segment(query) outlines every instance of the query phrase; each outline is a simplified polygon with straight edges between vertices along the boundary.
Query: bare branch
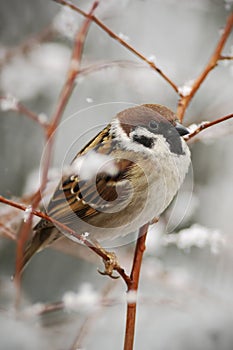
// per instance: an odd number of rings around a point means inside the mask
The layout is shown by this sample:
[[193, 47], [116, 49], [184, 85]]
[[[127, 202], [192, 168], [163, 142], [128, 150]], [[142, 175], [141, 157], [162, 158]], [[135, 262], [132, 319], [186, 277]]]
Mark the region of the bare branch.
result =
[[[37, 208], [41, 200], [42, 194], [47, 184], [48, 172], [51, 161], [54, 142], [54, 137], [51, 136], [54, 134], [62, 116], [64, 109], [68, 101], [73, 89], [75, 80], [78, 74], [85, 40], [91, 21], [89, 17], [85, 19], [81, 28], [77, 33], [75, 39], [67, 78], [65, 82], [58, 101], [57, 107], [49, 125], [47, 127], [47, 145], [43, 163], [42, 175], [41, 180], [41, 184], [32, 201], [31, 211], [27, 220], [22, 226], [19, 233], [19, 238], [17, 242], [16, 261], [16, 266], [15, 281], [18, 293], [17, 292], [16, 306], [18, 306], [20, 297], [19, 295], [20, 291], [21, 273], [24, 246], [27, 240], [32, 224], [33, 211]], [[89, 16], [92, 14], [98, 5], [98, 1], [95, 1], [90, 11]]]
[[[57, 226], [62, 230], [65, 231], [85, 245], [94, 252], [100, 256], [103, 260], [108, 261], [109, 259], [108, 255], [102, 250], [97, 247], [91, 242], [86, 239], [87, 238], [82, 235], [77, 233], [69, 227], [54, 219], [42, 212], [38, 211], [33, 208], [31, 210], [31, 214], [29, 218], [33, 216], [34, 215], [46, 220], [52, 223]], [[0, 202], [1, 202], [18, 209], [24, 211], [28, 208], [26, 205], [18, 203], [12, 200], [10, 200], [2, 196], [0, 196]], [[122, 267], [116, 265], [115, 269], [121, 276], [124, 280], [127, 286], [131, 285], [131, 280], [129, 276], [127, 275]], [[20, 275], [21, 270], [19, 270], [17, 275]], [[27, 225], [23, 225], [27, 229], [28, 227]], [[22, 250], [23, 252], [23, 248], [22, 246]]]
[[204, 122], [199, 125], [193, 132], [185, 136], [184, 137], [185, 140], [188, 141], [192, 138], [198, 134], [202, 131], [217, 124], [221, 123], [229, 119], [233, 118], [233, 114], [232, 114], [225, 116], [210, 122]]
[[219, 60], [233, 60], [233, 56], [229, 55], [221, 55], [219, 58]]
[[95, 23], [103, 30], [112, 38], [118, 42], [132, 53], [145, 62], [154, 70], [178, 93], [178, 88], [176, 84], [159, 68], [156, 66], [154, 62], [150, 60], [145, 56], [124, 40], [118, 35], [111, 30], [111, 29], [95, 16], [94, 15], [90, 15], [82, 10], [72, 3], [68, 1], [64, 0], [52, 0], [60, 4], [68, 7], [77, 12], [83, 16], [87, 18], [89, 18]]
[[3, 224], [5, 223], [0, 222], [1, 234], [8, 238], [10, 238], [10, 239], [15, 241], [16, 239], [14, 232], [12, 232], [10, 228], [5, 225]]
[[[3, 106], [5, 105], [6, 106], [5, 111], [8, 110], [17, 112], [26, 116], [30, 119], [37, 123], [38, 125], [46, 130], [46, 129], [48, 126], [48, 125], [47, 121], [42, 118], [41, 117], [41, 116], [32, 111], [22, 103], [18, 101], [17, 100], [17, 99], [12, 96], [0, 96], [0, 105]], [[4, 110], [4, 107], [1, 109]], [[7, 106], [8, 104], [8, 108]]]
[[233, 13], [232, 13], [228, 16], [227, 21], [224, 30], [218, 43], [209, 61], [204, 69], [194, 82], [192, 86], [191, 91], [188, 95], [184, 96], [185, 95], [180, 94], [180, 99], [178, 105], [177, 112], [178, 118], [182, 121], [184, 117], [184, 114], [189, 104], [201, 85], [204, 81], [209, 73], [215, 68], [218, 62], [218, 61], [221, 57], [221, 53], [228, 38], [231, 32], [233, 25]]
[[[131, 281], [128, 285], [128, 292], [132, 292], [132, 291], [136, 293], [138, 289], [139, 279], [142, 261], [143, 254], [145, 250], [145, 243], [149, 224], [146, 224], [140, 229], [135, 250], [134, 259], [133, 263], [130, 277]], [[124, 350], [132, 350], [134, 342], [135, 325], [136, 317], [136, 305], [137, 307], [136, 301], [132, 302], [127, 302], [127, 311], [126, 322], [125, 335]]]

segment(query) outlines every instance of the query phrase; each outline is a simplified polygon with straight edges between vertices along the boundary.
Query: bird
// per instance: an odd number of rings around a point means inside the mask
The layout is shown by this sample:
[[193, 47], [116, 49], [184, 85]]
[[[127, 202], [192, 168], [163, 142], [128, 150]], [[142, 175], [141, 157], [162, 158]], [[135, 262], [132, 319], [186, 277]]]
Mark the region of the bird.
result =
[[[190, 150], [183, 136], [189, 133], [188, 129], [179, 122], [175, 113], [165, 106], [158, 104], [144, 104], [128, 108], [118, 113], [106, 127], [102, 130], [81, 149], [72, 161], [68, 174], [63, 175], [49, 203], [46, 211], [49, 216], [81, 234], [87, 235], [89, 239], [97, 244], [105, 239], [112, 239], [129, 234], [137, 230], [145, 224], [152, 222], [160, 216], [170, 204], [183, 182], [191, 161]], [[27, 244], [23, 254], [22, 271], [34, 254], [49, 246], [65, 235], [69, 238], [74, 239], [69, 233], [45, 219], [41, 219], [33, 229], [33, 235]], [[102, 273], [112, 276], [111, 268]]]

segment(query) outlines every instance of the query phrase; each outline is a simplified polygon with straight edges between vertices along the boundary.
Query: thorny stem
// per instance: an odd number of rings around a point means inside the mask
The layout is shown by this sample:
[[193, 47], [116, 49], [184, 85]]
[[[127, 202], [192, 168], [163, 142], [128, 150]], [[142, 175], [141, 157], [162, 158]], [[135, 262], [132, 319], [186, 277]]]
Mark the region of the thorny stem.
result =
[[224, 30], [216, 47], [210, 59], [205, 68], [202, 72], [193, 83], [191, 91], [189, 95], [185, 96], [184, 96], [180, 94], [180, 99], [178, 105], [177, 111], [177, 115], [181, 123], [184, 117], [184, 114], [189, 104], [196, 93], [206, 78], [209, 73], [215, 68], [218, 62], [221, 57], [221, 53], [228, 38], [231, 32], [233, 25], [233, 12], [228, 16], [227, 21]]
[[[84, 21], [81, 28], [76, 35], [67, 78], [65, 82], [58, 101], [57, 107], [49, 125], [47, 127], [47, 145], [45, 155], [43, 161], [41, 184], [33, 199], [29, 216], [27, 221], [23, 223], [19, 233], [19, 237], [17, 241], [16, 258], [16, 265], [15, 282], [17, 290], [16, 302], [16, 306], [19, 306], [20, 294], [21, 275], [20, 273], [22, 265], [24, 246], [29, 234], [32, 223], [33, 212], [38, 206], [41, 200], [41, 197], [47, 183], [48, 172], [51, 161], [54, 142], [54, 134], [61, 118], [65, 107], [73, 90], [75, 80], [79, 72], [80, 62], [82, 57], [82, 53], [85, 40], [91, 21], [88, 16]], [[92, 15], [98, 5], [98, 1], [95, 1], [90, 11], [89, 15]]]
[[77, 12], [83, 16], [87, 18], [89, 18], [95, 23], [103, 30], [112, 38], [117, 41], [123, 46], [139, 58], [145, 62], [163, 78], [178, 94], [178, 88], [176, 84], [159, 68], [158, 68], [154, 62], [150, 60], [132, 46], [125, 41], [115, 33], [113, 31], [94, 15], [90, 15], [82, 10], [72, 3], [68, 1], [64, 0], [52, 0], [60, 4], [68, 7]]

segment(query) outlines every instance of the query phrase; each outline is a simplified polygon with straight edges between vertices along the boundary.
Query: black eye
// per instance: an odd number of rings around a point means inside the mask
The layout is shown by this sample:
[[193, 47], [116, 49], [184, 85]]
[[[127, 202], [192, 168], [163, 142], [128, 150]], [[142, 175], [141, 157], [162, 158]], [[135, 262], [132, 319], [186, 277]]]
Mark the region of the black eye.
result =
[[156, 121], [152, 120], [151, 122], [150, 120], [149, 127], [152, 131], [154, 131], [158, 129], [158, 123]]

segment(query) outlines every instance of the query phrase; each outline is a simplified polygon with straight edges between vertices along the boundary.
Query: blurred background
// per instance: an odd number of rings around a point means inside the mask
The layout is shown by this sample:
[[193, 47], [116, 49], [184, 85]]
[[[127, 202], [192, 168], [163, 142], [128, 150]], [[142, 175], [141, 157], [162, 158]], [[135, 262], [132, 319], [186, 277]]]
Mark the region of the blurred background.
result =
[[[212, 349], [233, 350], [232, 324], [233, 320], [232, 292], [233, 286], [233, 226], [232, 222], [233, 174], [233, 120], [200, 133], [200, 139], [190, 145], [192, 156], [192, 167], [175, 203], [166, 212], [159, 223], [150, 229], [141, 275], [135, 349]], [[64, 242], [35, 256], [24, 273], [22, 287], [23, 296], [21, 315], [16, 318], [14, 314], [14, 285], [11, 280], [15, 262], [15, 242], [6, 237], [0, 224], [0, 349], [76, 349], [121, 349], [123, 344], [126, 300], [124, 283], [120, 280], [110, 281], [96, 273], [96, 267], [102, 268], [100, 259], [79, 245], [74, 246]], [[132, 105], [146, 103], [161, 103], [176, 111], [178, 96], [162, 78], [92, 23], [86, 42], [82, 64], [83, 68], [64, 114], [57, 136], [51, 180], [56, 183], [60, 169], [69, 163], [79, 149], [119, 111]], [[74, 34], [83, 22], [81, 16], [50, 1], [2, 0], [0, 7], [0, 96], [12, 95], [39, 115], [41, 120], [52, 115], [67, 72]], [[102, 21], [139, 51], [152, 60], [181, 88], [188, 85], [203, 69], [215, 47], [232, 7], [232, 1], [214, 0], [120, 0], [102, 0], [96, 14]], [[0, 194], [20, 201], [20, 197], [33, 193], [39, 182], [39, 173], [44, 146], [44, 134], [37, 124], [23, 115], [9, 111], [1, 102], [0, 131]], [[184, 121], [185, 125], [212, 120], [233, 112], [233, 61], [221, 61], [201, 87], [187, 110]], [[122, 265], [130, 272], [134, 235], [121, 242], [112, 243]], [[23, 214], [1, 204], [0, 209], [0, 221], [10, 229], [16, 232]], [[39, 316], [41, 304], [62, 301], [66, 306], [61, 310]], [[233, 53], [233, 34], [228, 40], [223, 52], [229, 56]], [[73, 1], [84, 10], [89, 10], [91, 1]], [[36, 39], [25, 46], [30, 37]]]

